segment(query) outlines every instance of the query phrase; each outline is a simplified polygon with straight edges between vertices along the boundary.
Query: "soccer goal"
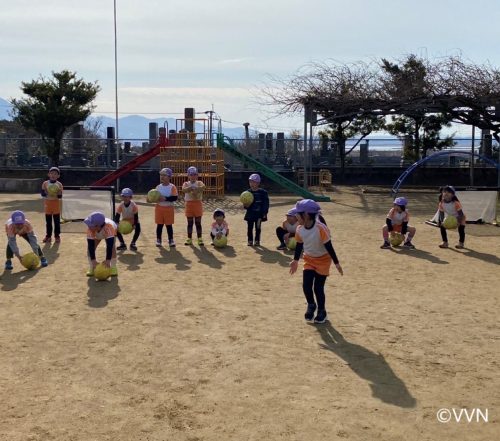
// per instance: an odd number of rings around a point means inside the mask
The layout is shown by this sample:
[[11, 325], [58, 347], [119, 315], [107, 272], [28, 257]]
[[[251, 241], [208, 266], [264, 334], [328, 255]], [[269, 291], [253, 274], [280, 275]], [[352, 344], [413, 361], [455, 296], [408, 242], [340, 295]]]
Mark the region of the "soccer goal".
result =
[[63, 222], [83, 221], [89, 214], [95, 211], [100, 211], [107, 217], [112, 219], [115, 212], [115, 188], [112, 186], [65, 186], [63, 191], [62, 206], [62, 213], [61, 217]]
[[[497, 209], [499, 188], [494, 187], [464, 188], [456, 188], [456, 195], [462, 206], [467, 219], [467, 223], [497, 223]], [[438, 225], [439, 211], [437, 211], [433, 218], [425, 222], [431, 225]]]

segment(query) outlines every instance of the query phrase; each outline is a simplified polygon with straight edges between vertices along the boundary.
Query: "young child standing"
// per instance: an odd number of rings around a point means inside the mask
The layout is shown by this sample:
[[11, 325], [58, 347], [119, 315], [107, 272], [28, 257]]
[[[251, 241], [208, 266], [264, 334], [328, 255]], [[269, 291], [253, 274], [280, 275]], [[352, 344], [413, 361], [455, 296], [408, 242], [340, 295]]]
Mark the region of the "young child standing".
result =
[[198, 180], [198, 171], [196, 167], [192, 166], [187, 169], [188, 181], [184, 182], [182, 186], [182, 190], [184, 194], [185, 204], [185, 213], [187, 220], [187, 239], [184, 245], [192, 245], [193, 224], [196, 226], [197, 240], [199, 246], [205, 246], [202, 237], [202, 226], [201, 221], [203, 213], [202, 195], [205, 185], [202, 181]]
[[86, 274], [89, 278], [93, 276], [95, 267], [97, 266], [96, 251], [98, 245], [104, 238], [106, 245], [106, 257], [104, 262], [103, 262], [106, 267], [111, 268], [111, 276], [117, 276], [118, 274], [116, 263], [117, 262], [116, 255], [115, 238], [117, 231], [117, 227], [114, 221], [108, 218], [101, 212], [92, 212], [84, 221], [88, 228], [87, 233], [87, 254], [89, 262], [89, 269]]
[[286, 216], [281, 225], [276, 228], [276, 234], [281, 244], [276, 248], [279, 250], [283, 250], [287, 248], [286, 244], [290, 238], [294, 237], [298, 224], [296, 214], [297, 213], [295, 208], [291, 208], [286, 214]]
[[[297, 243], [293, 260], [290, 265], [290, 274], [295, 274], [303, 250], [304, 254], [303, 289], [308, 306], [304, 316], [306, 321], [313, 321], [317, 323], [324, 323], [327, 319], [327, 312], [325, 306], [325, 295], [324, 288], [332, 259], [338, 272], [343, 276], [343, 270], [337, 257], [331, 241], [330, 232], [327, 226], [317, 218], [321, 208], [315, 201], [307, 199], [299, 201], [296, 205], [298, 224], [295, 236]], [[313, 316], [317, 308], [316, 318]]]
[[213, 213], [213, 217], [214, 221], [211, 226], [211, 231], [210, 235], [212, 240], [211, 244], [214, 245], [213, 240], [218, 239], [223, 236], [229, 236], [229, 228], [228, 224], [225, 220], [225, 213], [223, 209], [217, 208]]
[[[133, 191], [129, 188], [124, 188], [121, 192], [122, 201], [118, 206], [114, 218], [114, 223], [119, 224], [121, 216], [123, 221], [128, 221], [134, 228], [134, 234], [130, 246], [130, 250], [137, 251], [136, 242], [140, 235], [141, 227], [139, 222], [138, 207], [136, 203], [132, 201]], [[117, 230], [117, 237], [120, 243], [116, 250], [126, 250], [127, 248], [122, 234]]]
[[455, 194], [455, 188], [449, 185], [442, 188], [440, 193], [438, 206], [439, 210], [439, 224], [442, 240], [443, 242], [438, 246], [441, 248], [448, 248], [447, 230], [443, 227], [443, 222], [445, 218], [451, 216], [457, 218], [458, 227], [459, 241], [455, 248], [460, 249], [464, 249], [465, 237], [465, 233], [466, 217], [463, 211], [462, 205]]
[[[261, 223], [267, 221], [267, 216], [269, 209], [269, 199], [267, 191], [258, 187], [260, 187], [261, 180], [260, 175], [255, 173], [250, 175], [249, 180], [249, 187], [248, 191], [252, 193], [253, 197], [253, 201], [249, 206], [245, 206], [246, 212], [244, 219], [247, 221], [247, 232], [248, 246], [260, 246], [261, 230]], [[255, 243], [253, 232], [255, 226]]]
[[[61, 205], [61, 201], [63, 190], [63, 186], [58, 180], [60, 175], [60, 171], [58, 167], [50, 167], [48, 174], [49, 179], [43, 182], [41, 190], [41, 195], [44, 199], [44, 208], [46, 224], [46, 235], [42, 242], [46, 243], [50, 243], [52, 239], [52, 233], [54, 230], [55, 240], [56, 244], [60, 242], [60, 225]], [[54, 224], [54, 229], [52, 223], [52, 219]]]
[[14, 211], [6, 222], [5, 227], [8, 242], [6, 252], [5, 270], [13, 270], [12, 258], [15, 256], [21, 261], [22, 257], [17, 244], [16, 237], [18, 235], [27, 241], [30, 245], [34, 253], [40, 257], [41, 265], [42, 267], [46, 267], [48, 263], [37, 241], [37, 238], [31, 224], [22, 211]]
[[175, 211], [174, 208], [174, 203], [178, 198], [178, 194], [177, 187], [169, 181], [173, 173], [170, 168], [163, 168], [160, 172], [160, 183], [156, 188], [161, 194], [159, 201], [155, 207], [155, 222], [157, 226], [156, 231], [156, 247], [162, 247], [162, 231], [164, 224], [167, 231], [169, 247], [176, 247], [173, 236], [173, 228]]
[[[408, 202], [405, 197], [397, 197], [393, 202], [393, 206], [387, 215], [386, 222], [382, 229], [383, 239], [384, 241], [380, 248], [383, 249], [390, 249], [391, 247], [389, 240], [389, 233], [401, 233], [405, 238], [403, 247], [410, 249], [415, 249], [414, 245], [412, 244], [412, 240], [416, 232], [416, 228], [408, 225], [409, 219], [409, 213], [406, 207]], [[408, 236], [406, 237], [407, 232]]]

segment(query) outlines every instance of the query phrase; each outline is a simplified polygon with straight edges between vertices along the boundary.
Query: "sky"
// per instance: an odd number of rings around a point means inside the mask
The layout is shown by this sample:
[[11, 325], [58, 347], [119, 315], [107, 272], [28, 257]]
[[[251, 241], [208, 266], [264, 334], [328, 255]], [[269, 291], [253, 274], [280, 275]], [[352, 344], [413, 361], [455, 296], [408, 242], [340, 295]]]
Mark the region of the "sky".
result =
[[[388, 58], [395, 60], [412, 52], [432, 59], [457, 54], [474, 63], [500, 66], [499, 36], [500, 2], [496, 0], [477, 0], [473, 2], [444, 0], [348, 0], [215, 0], [211, 2], [196, 0], [116, 0], [118, 79], [118, 107], [120, 115], [137, 114], [153, 118], [161, 116], [181, 117], [184, 107], [194, 107], [198, 113], [214, 109], [227, 126], [240, 126], [244, 121], [259, 131], [302, 130], [303, 120], [301, 114], [276, 117], [274, 110], [262, 104], [260, 91], [268, 84], [270, 77], [287, 78], [309, 63], [331, 60], [340, 63]], [[8, 100], [22, 97], [19, 84], [42, 76], [50, 77], [52, 71], [71, 70], [87, 81], [97, 81], [102, 89], [95, 102], [95, 113], [115, 117], [115, 85], [113, 0], [0, 0], [0, 97]]]

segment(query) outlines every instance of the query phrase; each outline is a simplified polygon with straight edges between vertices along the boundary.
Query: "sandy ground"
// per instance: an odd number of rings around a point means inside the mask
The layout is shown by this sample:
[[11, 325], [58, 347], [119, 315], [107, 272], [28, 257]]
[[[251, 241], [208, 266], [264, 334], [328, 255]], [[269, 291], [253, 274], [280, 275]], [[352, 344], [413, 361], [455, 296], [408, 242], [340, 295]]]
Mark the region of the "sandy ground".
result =
[[[290, 277], [287, 271], [292, 254], [276, 251], [275, 228], [297, 197], [273, 197], [269, 221], [263, 227], [263, 248], [246, 247], [244, 216], [236, 197], [205, 204], [207, 213], [219, 205], [226, 207], [231, 231], [229, 247], [223, 250], [184, 246], [186, 222], [181, 209], [177, 210], [175, 230], [177, 250], [157, 249], [154, 244], [153, 208], [139, 195], [142, 232], [138, 251], [119, 254], [119, 278], [101, 283], [86, 278], [85, 234], [65, 231], [60, 246], [43, 246], [51, 265], [36, 271], [25, 271], [16, 260], [14, 271], [0, 274], [0, 439], [9, 441], [40, 440], [186, 440], [190, 441], [213, 440], [500, 440], [500, 345], [499, 320], [500, 228], [489, 226], [467, 226], [466, 250], [439, 249], [439, 230], [422, 223], [435, 213], [436, 195], [408, 194], [417, 250], [380, 250], [380, 230], [391, 202], [388, 194], [362, 194], [358, 188], [338, 188], [332, 195], [334, 202], [322, 204], [345, 275], [332, 274], [327, 283], [327, 307], [331, 321], [324, 325], [306, 325], [300, 273]], [[37, 196], [0, 194], [0, 218], [6, 220], [11, 211], [22, 208], [34, 223], [40, 239], [44, 235], [42, 205]], [[463, 413], [459, 422], [438, 423], [436, 412], [442, 409], [488, 412], [488, 423], [477, 412], [469, 423]], [[203, 217], [207, 240], [210, 215]], [[456, 233], [451, 233], [451, 244], [456, 243]]]

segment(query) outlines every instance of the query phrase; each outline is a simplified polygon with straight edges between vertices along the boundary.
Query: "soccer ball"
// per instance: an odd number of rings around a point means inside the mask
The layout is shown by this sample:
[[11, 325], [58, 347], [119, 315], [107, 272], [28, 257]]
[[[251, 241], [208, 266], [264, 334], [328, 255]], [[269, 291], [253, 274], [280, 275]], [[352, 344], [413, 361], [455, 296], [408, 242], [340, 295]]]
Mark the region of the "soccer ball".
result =
[[292, 237], [288, 240], [287, 244], [287, 248], [290, 250], [295, 250], [296, 246], [296, 239]]
[[111, 269], [107, 267], [102, 263], [100, 263], [95, 267], [94, 271], [94, 275], [96, 279], [100, 281], [104, 281], [108, 279], [110, 277], [111, 273]]
[[458, 224], [457, 218], [454, 216], [449, 216], [445, 218], [442, 224], [445, 229], [453, 229], [457, 228]]
[[47, 193], [51, 196], [57, 196], [59, 191], [59, 187], [57, 184], [53, 183], [47, 185]]
[[125, 235], [129, 234], [133, 231], [133, 227], [132, 225], [129, 221], [123, 220], [119, 222], [118, 229], [119, 233]]
[[246, 207], [250, 206], [253, 202], [254, 201], [254, 197], [252, 193], [249, 191], [243, 191], [245, 192], [241, 193], [240, 198], [241, 203]]
[[392, 232], [389, 239], [390, 243], [393, 247], [395, 247], [400, 246], [404, 239], [404, 236], [400, 233], [396, 232]]
[[157, 190], [155, 189], [153, 189], [149, 191], [147, 195], [147, 201], [151, 203], [156, 203], [158, 202], [160, 197], [161, 197], [161, 193]]
[[40, 264], [40, 260], [38, 256], [33, 252], [31, 252], [26, 254], [21, 258], [21, 262], [24, 267], [29, 270], [33, 270], [37, 268]]
[[215, 247], [218, 248], [222, 248], [226, 246], [227, 244], [227, 236], [223, 235], [219, 238], [214, 238], [213, 241]]

